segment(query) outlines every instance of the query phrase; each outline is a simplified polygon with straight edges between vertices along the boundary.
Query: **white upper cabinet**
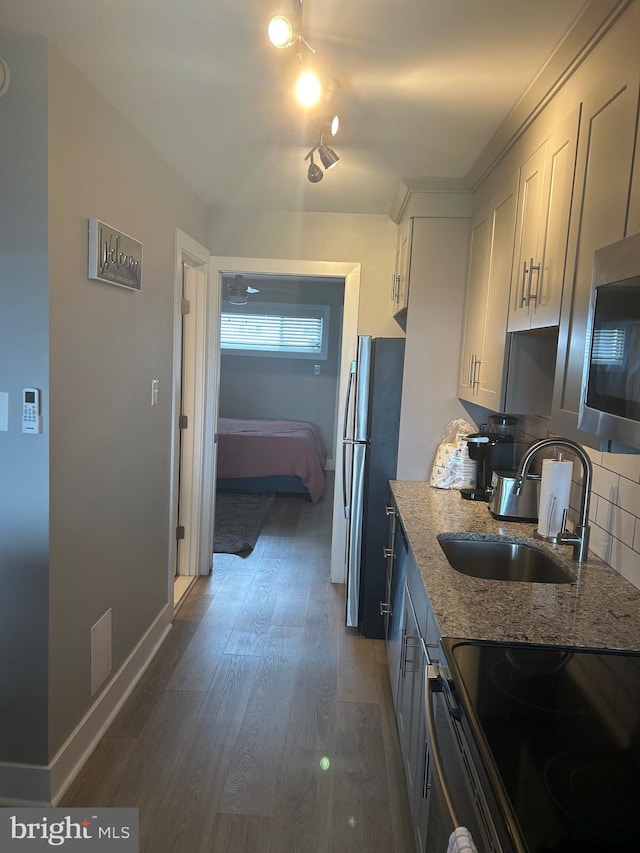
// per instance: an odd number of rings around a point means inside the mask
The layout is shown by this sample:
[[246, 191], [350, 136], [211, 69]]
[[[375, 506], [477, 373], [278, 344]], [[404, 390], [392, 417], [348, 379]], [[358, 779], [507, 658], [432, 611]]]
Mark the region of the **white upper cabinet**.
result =
[[511, 284], [508, 332], [555, 326], [559, 323], [563, 287], [578, 128], [578, 110], [521, 166], [517, 209], [514, 264]]
[[552, 431], [592, 446], [599, 442], [577, 427], [581, 392], [594, 254], [595, 250], [625, 236], [633, 165], [638, 104], [638, 77], [637, 73], [620, 78], [609, 76], [584, 97], [576, 165], [576, 177], [567, 258], [567, 270], [559, 334], [551, 425]]
[[636, 140], [634, 164], [634, 170], [631, 189], [627, 227], [627, 235], [635, 234], [640, 232], [640, 122], [639, 122]]
[[463, 339], [461, 349], [458, 394], [460, 398], [499, 412], [504, 404], [506, 370], [507, 322], [514, 242], [517, 184], [517, 174], [505, 176], [495, 187], [491, 198], [472, 219]]
[[412, 216], [399, 225], [398, 232], [395, 269], [392, 280], [392, 290], [393, 314], [397, 317], [406, 311], [408, 306], [412, 232], [413, 226]]

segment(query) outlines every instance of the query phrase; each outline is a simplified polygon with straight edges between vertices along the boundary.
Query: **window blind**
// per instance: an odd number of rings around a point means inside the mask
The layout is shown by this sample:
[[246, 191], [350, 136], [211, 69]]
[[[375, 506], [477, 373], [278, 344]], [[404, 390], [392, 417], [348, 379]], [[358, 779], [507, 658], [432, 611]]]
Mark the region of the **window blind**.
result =
[[594, 330], [591, 359], [592, 363], [613, 366], [624, 364], [625, 344], [626, 337], [624, 329], [604, 328], [599, 328]]
[[324, 318], [320, 316], [285, 316], [276, 314], [228, 312], [221, 313], [221, 348], [232, 350], [251, 350], [264, 352], [297, 353], [320, 355], [322, 351], [324, 324]]

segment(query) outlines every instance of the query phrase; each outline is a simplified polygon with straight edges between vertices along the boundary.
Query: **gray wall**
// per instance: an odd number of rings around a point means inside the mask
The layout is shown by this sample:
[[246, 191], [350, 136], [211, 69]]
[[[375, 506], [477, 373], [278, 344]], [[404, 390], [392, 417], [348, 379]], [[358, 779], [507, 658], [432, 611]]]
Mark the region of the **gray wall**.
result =
[[[12, 421], [9, 433], [1, 433], [3, 501], [11, 504], [11, 515], [0, 514], [3, 598], [10, 600], [12, 613], [0, 622], [0, 649], [19, 631], [26, 639], [9, 678], [0, 682], [10, 702], [0, 722], [0, 736], [11, 738], [0, 753], [0, 760], [47, 762], [91, 707], [90, 628], [109, 607], [113, 612], [113, 669], [116, 673], [168, 600], [170, 454], [175, 232], [176, 226], [206, 246], [208, 235], [208, 208], [173, 174], [159, 156], [57, 50], [41, 43], [27, 51], [23, 42], [0, 41], [0, 52], [11, 67], [11, 87], [0, 103], [0, 152], [35, 149], [21, 173], [11, 164], [12, 194], [0, 196], [0, 222], [13, 224], [12, 253], [27, 237], [29, 242], [1, 276], [3, 296], [0, 318], [1, 389], [12, 391]], [[135, 292], [87, 279], [87, 221], [95, 216], [141, 241], [144, 246], [142, 292]], [[30, 383], [43, 388], [45, 424], [43, 436], [21, 438], [16, 406], [19, 388]], [[32, 724], [17, 727], [22, 692], [28, 699], [39, 679], [44, 679], [38, 704], [40, 717]], [[159, 406], [150, 407], [152, 377], [160, 380]], [[4, 309], [7, 281], [16, 305], [9, 316]], [[36, 493], [35, 507], [26, 503], [26, 482]], [[27, 572], [38, 573], [39, 587], [28, 581]], [[49, 707], [49, 726], [42, 728]], [[9, 263], [3, 250], [0, 263]]]
[[[253, 305], [261, 302], [286, 302], [294, 304], [324, 304], [330, 306], [328, 358], [324, 360], [311, 360], [290, 358], [241, 356], [222, 352], [220, 378], [220, 416], [250, 418], [272, 418], [310, 421], [319, 428], [330, 458], [335, 458], [335, 418], [341, 344], [344, 291], [344, 280], [287, 279], [271, 283], [271, 287], [286, 287], [286, 290], [272, 290], [268, 282], [252, 281], [245, 275], [245, 283], [261, 288], [260, 293], [249, 296]], [[320, 364], [320, 376], [314, 375], [314, 363]]]
[[0, 103], [0, 391], [9, 393], [9, 430], [0, 432], [0, 759], [39, 763], [47, 761], [49, 480], [48, 395], [44, 395], [45, 432], [41, 435], [21, 435], [21, 390], [28, 385], [47, 389], [49, 369], [47, 242], [47, 46], [42, 40], [8, 41], [0, 38], [0, 54], [10, 67], [11, 84]]
[[397, 227], [387, 215], [320, 213], [297, 211], [275, 211], [240, 209], [212, 210], [209, 247], [213, 255], [233, 257], [361, 263], [361, 288], [358, 315], [358, 333], [385, 337], [395, 337], [403, 334], [401, 328], [393, 318], [393, 305], [391, 297], [391, 279], [394, 268]]

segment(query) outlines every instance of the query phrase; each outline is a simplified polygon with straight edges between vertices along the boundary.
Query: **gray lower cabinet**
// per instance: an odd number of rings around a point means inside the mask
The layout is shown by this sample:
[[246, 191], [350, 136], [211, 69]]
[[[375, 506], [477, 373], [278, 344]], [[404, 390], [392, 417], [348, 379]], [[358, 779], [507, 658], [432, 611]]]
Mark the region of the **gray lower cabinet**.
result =
[[419, 724], [420, 710], [423, 706], [424, 686], [424, 675], [427, 662], [425, 649], [409, 590], [406, 587], [403, 611], [403, 652], [401, 661], [396, 714], [414, 826], [417, 822], [424, 778], [424, 767], [420, 765], [420, 757], [423, 751], [421, 747], [424, 740]]
[[426, 847], [430, 781], [428, 777], [428, 752], [424, 697], [426, 666], [440, 659], [440, 636], [417, 565], [409, 549], [402, 526], [394, 511], [390, 516], [389, 553], [391, 557], [387, 582], [389, 610], [386, 642], [390, 679], [393, 696], [417, 851], [425, 853]]

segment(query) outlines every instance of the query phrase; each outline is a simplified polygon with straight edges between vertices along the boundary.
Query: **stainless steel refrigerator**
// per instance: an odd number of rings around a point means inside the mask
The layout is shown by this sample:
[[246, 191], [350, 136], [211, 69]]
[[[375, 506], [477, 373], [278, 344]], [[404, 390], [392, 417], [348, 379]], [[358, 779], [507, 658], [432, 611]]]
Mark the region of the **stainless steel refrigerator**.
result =
[[343, 468], [342, 475], [345, 516], [348, 521], [345, 553], [347, 586], [346, 605], [346, 625], [358, 629], [363, 636], [374, 638], [384, 638], [384, 620], [380, 610], [380, 602], [384, 600], [386, 573], [386, 561], [383, 550], [386, 544], [388, 523], [385, 508], [389, 501], [389, 480], [396, 476], [405, 341], [401, 338], [379, 338], [359, 336], [356, 359], [352, 363], [348, 383], [343, 434]]

